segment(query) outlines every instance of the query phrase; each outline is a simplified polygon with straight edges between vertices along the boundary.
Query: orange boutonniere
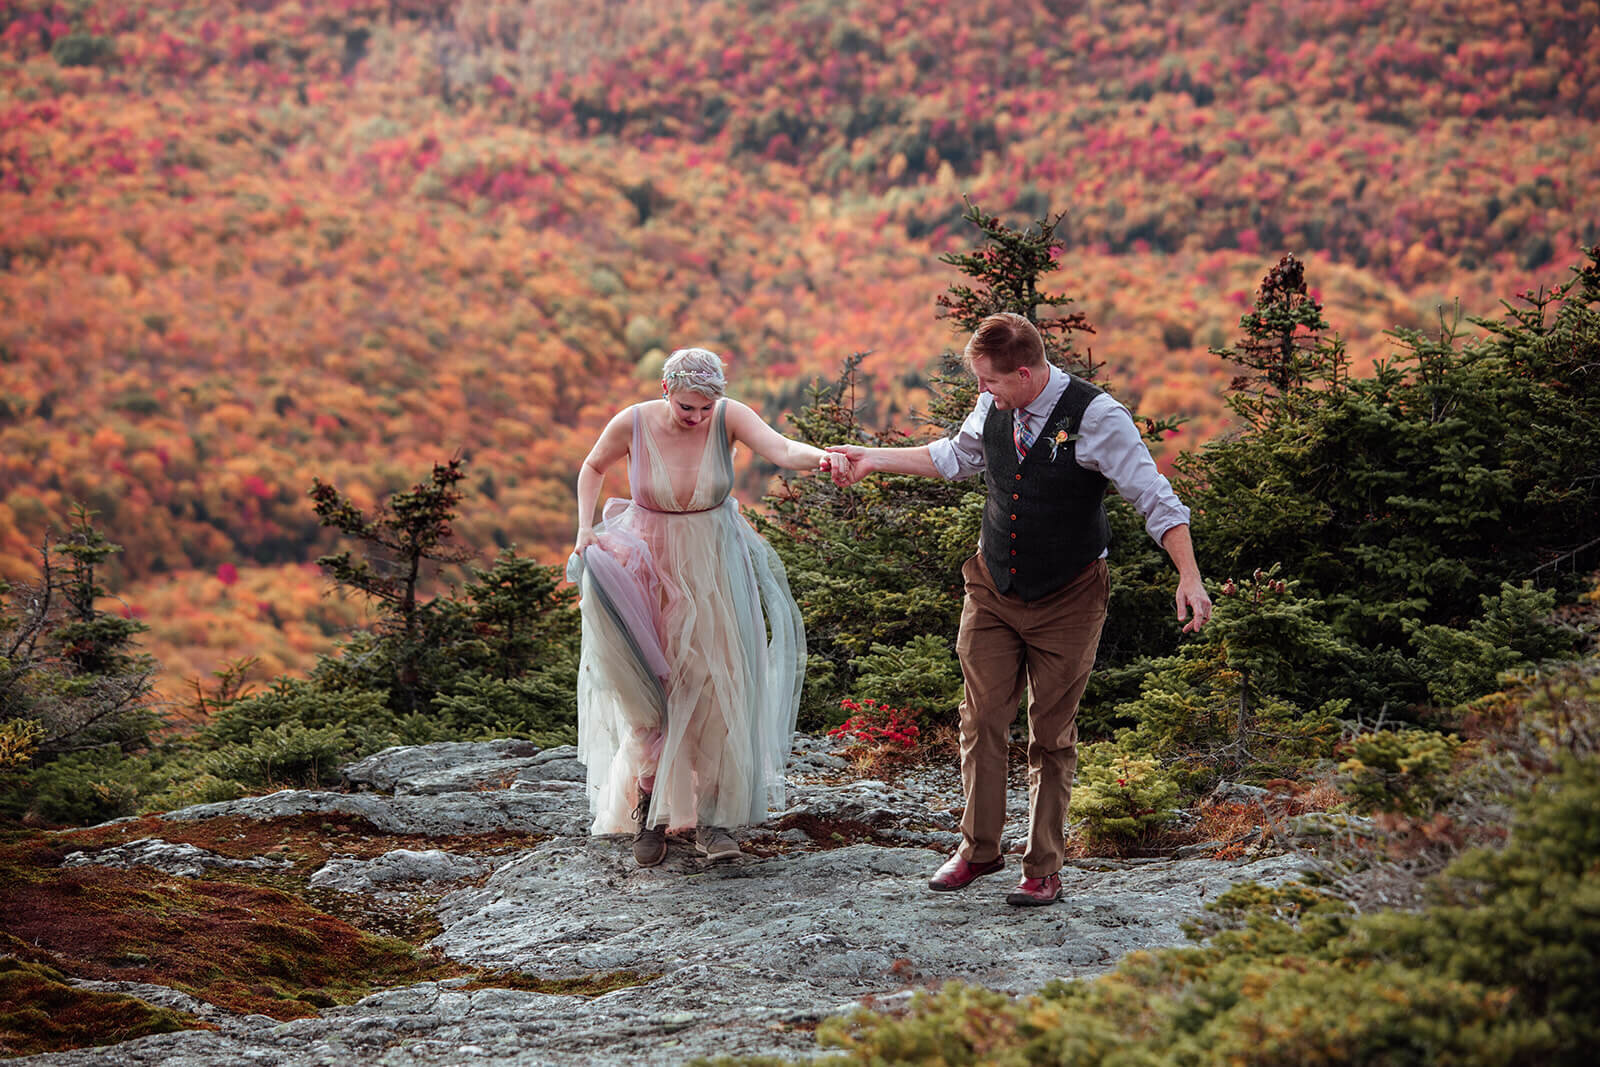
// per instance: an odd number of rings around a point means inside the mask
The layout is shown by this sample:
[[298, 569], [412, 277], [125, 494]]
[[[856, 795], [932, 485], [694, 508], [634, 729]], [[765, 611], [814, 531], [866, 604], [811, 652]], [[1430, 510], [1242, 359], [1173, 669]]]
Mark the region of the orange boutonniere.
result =
[[1077, 440], [1082, 435], [1076, 434], [1070, 434], [1064, 429], [1059, 431], [1050, 439], [1051, 453], [1051, 460], [1054, 461], [1058, 451], [1061, 446]]

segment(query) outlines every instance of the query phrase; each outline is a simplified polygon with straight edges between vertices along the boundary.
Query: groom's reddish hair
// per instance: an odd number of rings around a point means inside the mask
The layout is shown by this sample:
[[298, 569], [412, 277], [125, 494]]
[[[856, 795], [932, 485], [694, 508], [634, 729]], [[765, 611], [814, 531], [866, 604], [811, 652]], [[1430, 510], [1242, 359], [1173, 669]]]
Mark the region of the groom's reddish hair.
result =
[[974, 358], [983, 357], [989, 359], [991, 368], [995, 373], [1007, 374], [1015, 372], [1019, 367], [1042, 367], [1047, 363], [1042, 336], [1032, 322], [1020, 314], [1004, 312], [988, 316], [980, 322], [968, 342], [963, 353], [963, 361], [970, 370]]

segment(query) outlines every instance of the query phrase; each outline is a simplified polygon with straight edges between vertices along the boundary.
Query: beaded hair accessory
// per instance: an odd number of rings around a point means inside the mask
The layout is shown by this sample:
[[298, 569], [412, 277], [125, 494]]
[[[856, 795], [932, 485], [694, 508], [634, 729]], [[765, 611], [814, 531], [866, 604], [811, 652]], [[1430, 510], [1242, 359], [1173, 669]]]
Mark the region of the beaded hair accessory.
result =
[[726, 379], [723, 374], [716, 372], [678, 369], [663, 374], [662, 381], [664, 388], [669, 391], [683, 389], [702, 393], [708, 396], [719, 396], [725, 391]]

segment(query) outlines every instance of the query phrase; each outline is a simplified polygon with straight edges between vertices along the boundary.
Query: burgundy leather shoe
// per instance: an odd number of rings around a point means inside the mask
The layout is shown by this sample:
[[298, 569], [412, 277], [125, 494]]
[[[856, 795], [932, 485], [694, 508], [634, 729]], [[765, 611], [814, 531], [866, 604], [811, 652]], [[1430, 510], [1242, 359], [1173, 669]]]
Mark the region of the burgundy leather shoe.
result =
[[1023, 877], [1015, 889], [1007, 895], [1006, 902], [1011, 905], [1024, 906], [1037, 906], [1055, 903], [1060, 897], [1062, 885], [1059, 874], [1054, 874], [1041, 878]]
[[979, 877], [1002, 869], [1004, 865], [1004, 857], [997, 857], [991, 861], [974, 864], [962, 857], [958, 852], [940, 867], [928, 884], [930, 889], [937, 891], [951, 891], [963, 888]]

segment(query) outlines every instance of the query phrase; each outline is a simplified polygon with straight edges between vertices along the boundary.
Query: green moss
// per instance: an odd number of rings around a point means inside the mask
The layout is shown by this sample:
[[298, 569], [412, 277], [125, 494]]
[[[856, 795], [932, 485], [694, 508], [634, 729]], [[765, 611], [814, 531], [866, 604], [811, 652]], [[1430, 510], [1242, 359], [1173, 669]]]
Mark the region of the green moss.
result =
[[546, 979], [519, 972], [491, 972], [461, 987], [467, 990], [502, 988], [558, 995], [598, 996], [618, 990], [647, 984], [662, 977], [662, 973], [642, 973], [623, 970], [570, 978]]
[[62, 973], [45, 965], [12, 958], [0, 958], [0, 1056], [26, 1056], [87, 1046], [108, 1044], [154, 1034], [207, 1026], [191, 1015], [159, 1007], [126, 995], [90, 991], [72, 987]]

